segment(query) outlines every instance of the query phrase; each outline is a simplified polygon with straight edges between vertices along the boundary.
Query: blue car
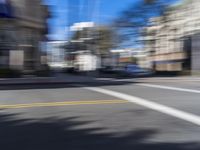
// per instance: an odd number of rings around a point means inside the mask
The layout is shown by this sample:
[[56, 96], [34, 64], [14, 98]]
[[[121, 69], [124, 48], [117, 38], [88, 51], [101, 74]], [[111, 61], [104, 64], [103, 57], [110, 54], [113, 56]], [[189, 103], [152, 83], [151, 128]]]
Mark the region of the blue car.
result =
[[137, 76], [148, 76], [153, 74], [154, 73], [150, 70], [141, 68], [137, 65], [127, 65], [125, 68], [125, 72], [130, 75]]

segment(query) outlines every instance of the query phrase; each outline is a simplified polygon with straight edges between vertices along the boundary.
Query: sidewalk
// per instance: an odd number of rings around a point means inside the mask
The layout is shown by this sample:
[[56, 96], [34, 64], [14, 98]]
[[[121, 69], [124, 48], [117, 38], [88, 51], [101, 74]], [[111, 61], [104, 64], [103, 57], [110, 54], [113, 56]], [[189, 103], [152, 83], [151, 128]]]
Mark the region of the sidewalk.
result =
[[67, 75], [59, 75], [52, 77], [34, 77], [18, 78], [0, 78], [0, 85], [18, 85], [23, 84], [21, 85], [28, 84], [63, 84], [82, 83], [86, 83], [95, 82], [95, 78], [87, 76], [75, 75], [65, 74]]
[[143, 78], [139, 78], [137, 79], [146, 80], [154, 80], [152, 81], [157, 80], [162, 80], [165, 81], [163, 80], [168, 81], [195, 81], [199, 82], [200, 81], [200, 77], [198, 76], [183, 76], [179, 77], [181, 76], [177, 76], [175, 77], [153, 77]]
[[[58, 75], [51, 77], [33, 77], [15, 78], [0, 78], [0, 86], [3, 85], [20, 85], [43, 84], [74, 84], [95, 83], [103, 81], [112, 81], [112, 78], [96, 78], [91, 76], [81, 75], [63, 74], [58, 74]], [[146, 81], [150, 80], [153, 81], [158, 80], [175, 81], [173, 80], [180, 81], [195, 81], [199, 82], [200, 81], [200, 77], [194, 76], [184, 76], [180, 77], [155, 77], [139, 78], [125, 79], [128, 80], [134, 80], [132, 79], [139, 81]]]

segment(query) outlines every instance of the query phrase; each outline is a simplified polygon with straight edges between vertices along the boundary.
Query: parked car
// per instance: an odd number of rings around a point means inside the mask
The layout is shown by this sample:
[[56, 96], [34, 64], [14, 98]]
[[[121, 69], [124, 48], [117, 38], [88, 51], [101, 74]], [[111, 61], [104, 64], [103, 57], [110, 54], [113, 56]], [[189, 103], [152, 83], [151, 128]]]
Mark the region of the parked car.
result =
[[125, 68], [125, 72], [130, 75], [137, 76], [148, 76], [153, 74], [153, 71], [149, 70], [151, 69], [146, 69], [142, 68], [137, 65], [127, 65]]
[[149, 76], [153, 74], [153, 71], [146, 69], [144, 69], [140, 67], [137, 65], [128, 65], [125, 67], [112, 67], [108, 66], [100, 69], [100, 72], [104, 74], [107, 74], [113, 77], [115, 76], [116, 77], [132, 77], [145, 76]]

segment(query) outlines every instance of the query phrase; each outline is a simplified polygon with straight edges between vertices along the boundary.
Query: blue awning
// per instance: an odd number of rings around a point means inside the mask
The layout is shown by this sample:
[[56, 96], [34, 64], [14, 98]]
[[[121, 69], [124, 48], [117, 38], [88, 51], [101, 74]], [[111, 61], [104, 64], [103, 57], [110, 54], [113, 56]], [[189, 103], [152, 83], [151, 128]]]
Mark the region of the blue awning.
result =
[[0, 0], [0, 18], [13, 18], [14, 17], [13, 14], [11, 5], [9, 1], [7, 0]]

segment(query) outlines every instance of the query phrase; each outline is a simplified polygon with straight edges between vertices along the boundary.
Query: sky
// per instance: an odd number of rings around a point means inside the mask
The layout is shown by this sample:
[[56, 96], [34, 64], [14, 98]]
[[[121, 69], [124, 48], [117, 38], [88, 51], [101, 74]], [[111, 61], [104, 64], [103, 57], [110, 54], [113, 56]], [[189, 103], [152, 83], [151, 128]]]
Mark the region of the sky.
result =
[[115, 18], [119, 15], [121, 11], [122, 11], [131, 5], [139, 0], [44, 0], [45, 4], [49, 5], [51, 15], [51, 19], [48, 20], [49, 28], [50, 29], [49, 38], [52, 40], [66, 40], [70, 33], [69, 32], [69, 27], [74, 23], [84, 21], [93, 21], [100, 24], [108, 24]]
[[[48, 35], [49, 39], [54, 40], [67, 40], [70, 35], [69, 29], [74, 23], [79, 22], [83, 22], [92, 21], [98, 24], [108, 24], [112, 22], [112, 20], [113, 20], [119, 16], [122, 11], [130, 7], [130, 5], [134, 5], [134, 3], [136, 3], [142, 0], [44, 0], [45, 4], [49, 5], [50, 13], [52, 18], [48, 20], [50, 34]], [[168, 0], [165, 1], [168, 2]], [[173, 0], [176, 1], [178, 0]]]

